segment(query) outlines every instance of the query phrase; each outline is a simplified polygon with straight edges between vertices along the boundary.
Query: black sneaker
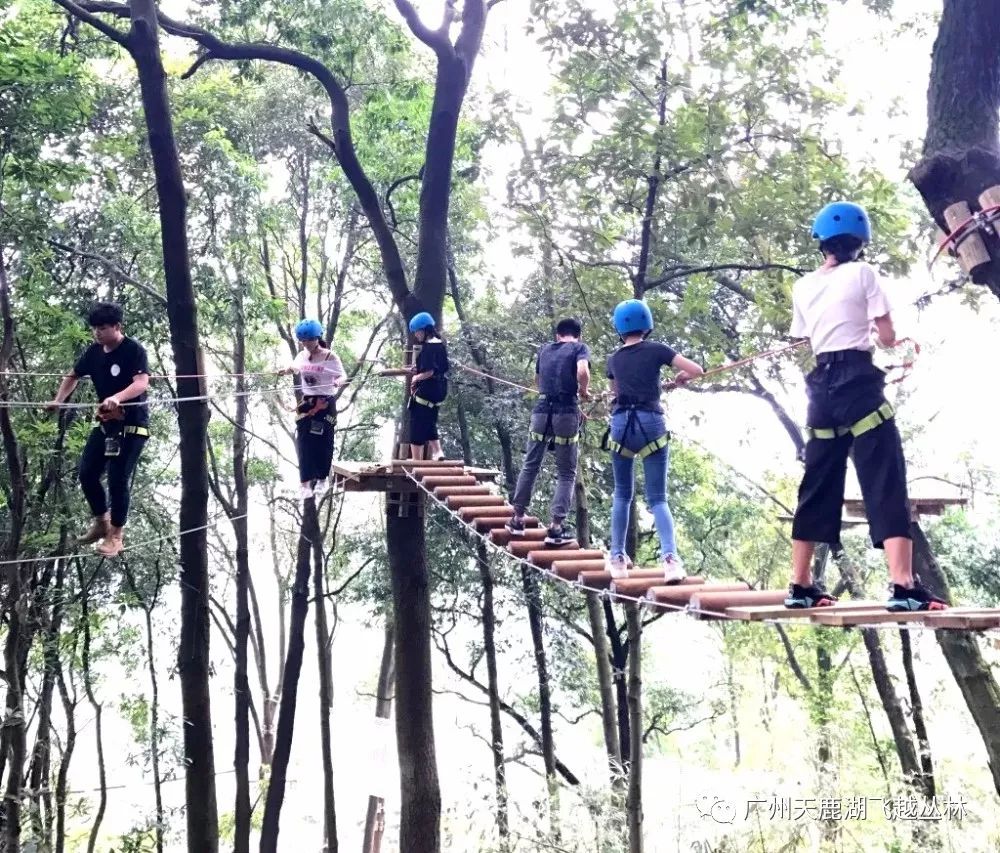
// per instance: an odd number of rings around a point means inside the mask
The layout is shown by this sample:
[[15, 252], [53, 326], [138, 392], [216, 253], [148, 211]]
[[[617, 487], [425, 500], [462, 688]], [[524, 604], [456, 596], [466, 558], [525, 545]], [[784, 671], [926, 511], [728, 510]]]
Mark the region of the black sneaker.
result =
[[785, 608], [796, 609], [803, 609], [830, 606], [837, 602], [837, 598], [827, 593], [822, 587], [815, 584], [808, 586], [802, 586], [792, 583], [789, 589], [789, 595], [784, 602]]
[[513, 516], [505, 523], [505, 529], [513, 536], [523, 536], [525, 529], [524, 516]]
[[574, 536], [568, 531], [562, 523], [549, 526], [544, 542], [547, 546], [558, 547], [569, 544], [574, 541]]
[[895, 584], [892, 585], [892, 593], [886, 605], [888, 612], [929, 611], [943, 610], [948, 608], [947, 603], [942, 599], [932, 594], [917, 581], [913, 587], [906, 587]]

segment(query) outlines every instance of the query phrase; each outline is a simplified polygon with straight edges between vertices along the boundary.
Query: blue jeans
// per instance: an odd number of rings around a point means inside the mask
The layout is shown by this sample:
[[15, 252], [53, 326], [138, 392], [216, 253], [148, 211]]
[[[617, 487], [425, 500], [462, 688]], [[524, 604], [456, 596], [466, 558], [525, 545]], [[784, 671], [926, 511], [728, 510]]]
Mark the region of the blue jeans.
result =
[[[664, 447], [642, 458], [646, 498], [660, 540], [661, 556], [676, 554], [676, 547], [673, 518], [666, 499], [666, 486], [669, 458], [669, 447]], [[612, 465], [615, 484], [611, 520], [611, 556], [624, 555], [631, 503], [634, 491], [634, 459], [612, 452]], [[628, 450], [637, 451], [650, 442], [666, 434], [665, 417], [660, 413], [635, 411], [631, 429], [626, 429], [630, 413], [622, 412], [612, 415], [611, 437]]]

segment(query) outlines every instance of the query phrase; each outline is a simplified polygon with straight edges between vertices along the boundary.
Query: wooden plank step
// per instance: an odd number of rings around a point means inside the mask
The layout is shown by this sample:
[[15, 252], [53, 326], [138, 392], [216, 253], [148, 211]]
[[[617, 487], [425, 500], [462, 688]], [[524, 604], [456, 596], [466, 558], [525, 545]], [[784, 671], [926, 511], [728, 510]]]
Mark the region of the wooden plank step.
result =
[[884, 604], [877, 608], [857, 610], [850, 610], [838, 608], [821, 608], [811, 616], [811, 622], [815, 624], [838, 627], [849, 627], [863, 625], [886, 624], [923, 623], [929, 613], [925, 611], [890, 612], [886, 610]]
[[565, 552], [578, 550], [579, 546], [575, 540], [562, 546], [549, 546], [544, 544], [544, 534], [548, 530], [542, 527], [543, 535], [538, 539], [519, 541], [516, 539], [509, 541], [506, 547], [511, 554], [521, 559], [526, 559], [531, 553], [541, 551]]
[[410, 473], [418, 479], [422, 479], [426, 477], [441, 476], [462, 476], [466, 474], [464, 465], [460, 466], [419, 467], [410, 469]]
[[497, 506], [507, 506], [506, 501], [501, 495], [459, 495], [446, 498], [446, 505], [452, 509], [458, 509], [474, 507]]
[[422, 485], [432, 491], [439, 487], [470, 486], [476, 486], [478, 481], [475, 476], [469, 475], [461, 476], [442, 476], [426, 477], [421, 480]]
[[489, 495], [494, 493], [490, 487], [486, 485], [476, 485], [474, 486], [463, 486], [441, 487], [435, 488], [433, 491], [434, 497], [443, 500], [447, 498], [462, 495]]
[[980, 631], [1000, 627], [1000, 609], [992, 608], [975, 609], [953, 608], [945, 611], [927, 612], [924, 619], [924, 624], [935, 629]]
[[497, 506], [475, 507], [462, 508], [458, 512], [463, 521], [471, 522], [479, 518], [510, 518], [514, 513], [513, 507], [509, 505], [499, 505]]
[[[678, 583], [668, 585], [664, 583], [663, 570], [632, 570], [627, 578], [615, 579], [611, 581], [610, 588], [613, 593], [635, 597], [643, 597], [649, 589], [658, 586], [697, 586], [705, 589], [705, 579], [697, 576], [690, 576]], [[650, 575], [639, 575], [640, 572], [650, 571]], [[744, 584], [742, 588], [749, 588]]]
[[558, 548], [547, 550], [536, 550], [531, 552], [527, 558], [530, 563], [542, 568], [551, 567], [556, 561], [567, 562], [589, 561], [603, 558], [603, 551]]
[[807, 618], [819, 612], [829, 611], [834, 609], [838, 611], [845, 610], [872, 609], [880, 607], [880, 602], [845, 600], [831, 606], [799, 609], [789, 608], [782, 605], [761, 605], [730, 607], [726, 609], [726, 614], [750, 621], [757, 621], [778, 618]]
[[547, 529], [543, 527], [532, 529], [526, 529], [523, 535], [519, 536], [512, 536], [508, 530], [496, 530], [491, 533], [491, 541], [498, 546], [505, 546], [512, 542], [523, 541], [532, 541], [537, 542], [543, 540], [547, 534]]
[[706, 592], [704, 588], [691, 597], [689, 605], [692, 610], [705, 611], [722, 615], [728, 607], [756, 605], [776, 605], [783, 602], [788, 595], [787, 590], [755, 590]]
[[[613, 579], [610, 572], [606, 570], [606, 563], [599, 563], [595, 560], [592, 568], [583, 568], [576, 580], [579, 584], [590, 589], [609, 589]], [[632, 569], [629, 574], [630, 579], [641, 579], [663, 581], [663, 569]], [[582, 566], [584, 561], [580, 562], [575, 566]], [[586, 561], [588, 567], [591, 561]]]
[[[585, 573], [592, 575], [602, 574], [609, 574], [606, 570], [606, 560], [572, 560], [568, 561], [558, 560], [552, 565], [552, 571], [560, 577], [566, 579], [579, 581], [581, 576]], [[607, 584], [603, 588], [607, 588]]]
[[391, 467], [397, 470], [411, 470], [415, 468], [463, 468], [465, 464], [464, 460], [418, 460], [409, 459], [405, 460], [392, 460]]
[[737, 593], [749, 590], [744, 582], [718, 583], [684, 584], [668, 586], [662, 584], [648, 588], [646, 592], [646, 598], [655, 603], [677, 606], [686, 606], [694, 596], [707, 592], [726, 592]]
[[[497, 516], [495, 517], [482, 517], [475, 519], [475, 527], [478, 532], [488, 533], [498, 529], [502, 529], [511, 516]], [[539, 525], [539, 521], [537, 517], [529, 516], [525, 516], [524, 520], [526, 528], [534, 528]]]

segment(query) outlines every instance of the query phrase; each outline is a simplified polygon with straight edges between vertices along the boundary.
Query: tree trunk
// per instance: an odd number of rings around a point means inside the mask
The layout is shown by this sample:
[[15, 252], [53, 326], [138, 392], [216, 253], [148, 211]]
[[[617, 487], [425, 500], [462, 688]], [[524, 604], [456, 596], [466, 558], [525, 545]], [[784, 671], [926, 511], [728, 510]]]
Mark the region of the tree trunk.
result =
[[439, 853], [441, 798], [437, 768], [433, 721], [430, 596], [422, 497], [418, 495], [418, 504], [409, 506], [409, 515], [400, 515], [404, 508], [387, 503], [386, 535], [395, 619], [395, 672], [396, 728], [401, 790], [400, 850], [416, 853]]
[[[621, 792], [625, 777], [616, 725], [616, 710], [610, 652], [599, 594], [594, 592], [588, 592], [585, 597], [593, 641], [601, 708], [602, 727], [612, 787], [617, 793]], [[587, 547], [581, 542], [581, 547]]]
[[[983, 659], [975, 636], [967, 632], [936, 631], [936, 638], [983, 739], [995, 788], [1000, 794], [1000, 688], [993, 676], [991, 668]], [[936, 594], [950, 602], [951, 598], [946, 579], [930, 549], [930, 545], [918, 523], [914, 522], [911, 526], [914, 550], [914, 569]]]
[[[391, 614], [386, 614], [384, 640], [377, 686], [375, 715], [376, 719], [388, 719], [391, 713], [393, 696], [392, 691], [394, 680], [394, 626]], [[380, 845], [384, 827], [384, 797], [370, 794], [366, 819], [362, 853], [380, 853]]]
[[629, 763], [627, 806], [629, 853], [643, 853], [642, 762], [642, 721], [643, 717], [641, 683], [641, 611], [639, 605], [629, 602], [625, 606], [629, 648], [628, 677], [628, 711], [632, 733]]
[[628, 695], [626, 673], [629, 652], [627, 639], [623, 644], [615, 618], [611, 600], [605, 596], [602, 601], [604, 613], [606, 635], [609, 641], [613, 682], [615, 692], [619, 754], [622, 758], [626, 775], [628, 771], [628, 762], [631, 755], [631, 729], [628, 711]]
[[75, 722], [75, 697], [71, 697], [68, 690], [60, 655], [56, 660], [57, 670], [57, 681], [66, 725], [64, 744], [56, 781], [55, 798], [56, 817], [55, 822], [55, 853], [64, 853], [67, 834], [66, 827], [67, 784], [70, 765], [74, 753], [77, 734]]
[[338, 853], [339, 847], [336, 816], [333, 771], [331, 720], [333, 697], [332, 660], [330, 646], [331, 638], [327, 620], [323, 551], [322, 542], [318, 539], [314, 544], [313, 593], [315, 604], [315, 622], [319, 679], [320, 716], [319, 722], [323, 769], [323, 784], [325, 853]]
[[904, 628], [899, 631], [902, 648], [902, 656], [910, 700], [911, 711], [919, 752], [920, 772], [914, 777], [920, 787], [925, 798], [929, 800], [937, 796], [932, 754], [924, 718], [922, 700], [916, 680], [914, 668], [910, 633]]
[[[949, 231], [942, 212], [955, 202], [966, 201], [974, 211], [979, 207], [978, 197], [986, 189], [1000, 184], [1000, 134], [997, 127], [1000, 101], [1000, 18], [993, 0], [944, 0], [937, 38], [933, 50], [928, 95], [928, 126], [923, 149], [923, 158], [911, 171], [909, 177], [921, 194], [929, 212], [943, 230]], [[986, 285], [1000, 298], [1000, 244], [991, 236], [985, 240], [993, 261], [972, 272], [973, 281]]]
[[[209, 489], [206, 453], [209, 411], [205, 399], [177, 403], [181, 470], [180, 485], [180, 553], [181, 620], [178, 665], [182, 694], [186, 792], [187, 841], [189, 853], [217, 853], [219, 837], [209, 679], [210, 671], [209, 587], [206, 526]], [[205, 388], [202, 375], [196, 301], [191, 275], [186, 228], [186, 199], [158, 38], [157, 12], [154, 0], [131, 0], [132, 25], [127, 45], [137, 67], [148, 138], [156, 182], [161, 231], [168, 320], [176, 372], [185, 377], [176, 380], [179, 398], [203, 396]]]
[[234, 811], [234, 853], [249, 853], [251, 828], [250, 763], [250, 689], [248, 673], [248, 649], [251, 626], [249, 599], [250, 571], [248, 520], [249, 490], [246, 474], [247, 454], [246, 424], [248, 412], [248, 398], [246, 394], [246, 322], [244, 310], [244, 288], [240, 281], [235, 289], [235, 324], [233, 370], [236, 375], [236, 405], [232, 443], [232, 464], [235, 504], [228, 507], [236, 541], [236, 615], [234, 637], [235, 670], [234, 677], [235, 732], [234, 765], [236, 784]]
[[508, 794], [497, 668], [497, 656], [495, 639], [496, 621], [493, 596], [494, 581], [487, 548], [483, 542], [478, 541], [476, 555], [482, 587], [482, 611], [484, 651], [487, 666], [491, 740], [495, 779], [497, 829], [501, 851], [509, 851], [509, 827]]
[[285, 661], [274, 756], [262, 823], [260, 853], [276, 853], [280, 826], [280, 814], [283, 804], [295, 722], [298, 683], [303, 663], [305, 623], [308, 611], [312, 556], [314, 544], [320, 541], [319, 521], [314, 500], [305, 502], [298, 544], [295, 576], [293, 585], [287, 656]]
[[83, 630], [83, 642], [81, 664], [86, 695], [94, 711], [94, 722], [99, 784], [99, 802], [89, 837], [87, 851], [91, 853], [95, 851], [107, 804], [107, 786], [103, 739], [102, 718], [102, 706], [97, 700], [94, 692], [91, 668], [91, 640], [89, 602], [89, 595], [81, 563], [77, 561], [77, 575], [80, 588], [81, 612], [81, 619]]

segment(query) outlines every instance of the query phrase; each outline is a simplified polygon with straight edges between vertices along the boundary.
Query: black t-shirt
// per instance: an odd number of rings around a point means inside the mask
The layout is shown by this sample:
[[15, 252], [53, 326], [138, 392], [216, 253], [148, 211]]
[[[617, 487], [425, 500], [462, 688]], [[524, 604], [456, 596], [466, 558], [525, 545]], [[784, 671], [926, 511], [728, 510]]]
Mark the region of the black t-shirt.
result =
[[[88, 376], [92, 379], [98, 399], [103, 400], [123, 390], [131, 385], [136, 375], [149, 373], [147, 354], [142, 346], [132, 338], [124, 337], [117, 347], [109, 352], [104, 351], [103, 345], [94, 343], [81, 354], [73, 368], [74, 375], [80, 378]], [[148, 405], [126, 405], [122, 407], [125, 425], [146, 426], [149, 420]], [[132, 399], [128, 403], [145, 403], [147, 398], [144, 394]]]
[[661, 413], [660, 396], [660, 369], [671, 364], [677, 354], [671, 347], [658, 342], [647, 340], [635, 344], [621, 347], [608, 358], [607, 376], [616, 380], [617, 390], [614, 411], [619, 411], [628, 406]]
[[536, 412], [549, 411], [549, 403], [553, 404], [551, 410], [555, 412], [575, 412], [577, 407], [576, 397], [578, 393], [577, 362], [590, 360], [590, 351], [584, 343], [577, 341], [557, 342], [546, 344], [539, 352], [536, 361], [536, 373], [539, 391], [547, 399], [539, 400], [535, 408]]
[[424, 343], [417, 355], [416, 362], [416, 373], [422, 373], [432, 369], [434, 375], [421, 381], [416, 384], [416, 393], [421, 397], [431, 402], [441, 402], [446, 398], [448, 389], [447, 375], [450, 368], [446, 344], [440, 341]]

